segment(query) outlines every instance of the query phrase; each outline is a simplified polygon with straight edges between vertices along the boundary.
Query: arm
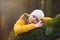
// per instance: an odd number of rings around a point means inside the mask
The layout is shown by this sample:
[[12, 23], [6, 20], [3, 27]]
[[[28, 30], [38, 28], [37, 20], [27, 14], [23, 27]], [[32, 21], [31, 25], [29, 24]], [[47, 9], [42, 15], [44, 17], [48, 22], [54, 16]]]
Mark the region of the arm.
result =
[[35, 28], [34, 24], [23, 25], [25, 24], [25, 23], [23, 19], [23, 16], [21, 16], [19, 20], [18, 20], [14, 26], [14, 32], [17, 34], [21, 34], [29, 31], [33, 29], [35, 29]]

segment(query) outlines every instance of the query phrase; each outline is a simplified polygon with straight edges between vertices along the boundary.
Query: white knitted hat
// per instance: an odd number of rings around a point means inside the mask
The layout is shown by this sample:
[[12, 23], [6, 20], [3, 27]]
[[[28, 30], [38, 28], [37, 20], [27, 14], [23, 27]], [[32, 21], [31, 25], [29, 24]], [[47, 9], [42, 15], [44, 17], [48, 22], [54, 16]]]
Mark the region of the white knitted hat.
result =
[[39, 20], [44, 17], [44, 12], [42, 10], [36, 9], [38, 10], [34, 10], [30, 15], [31, 17], [33, 15], [37, 17], [38, 19]]

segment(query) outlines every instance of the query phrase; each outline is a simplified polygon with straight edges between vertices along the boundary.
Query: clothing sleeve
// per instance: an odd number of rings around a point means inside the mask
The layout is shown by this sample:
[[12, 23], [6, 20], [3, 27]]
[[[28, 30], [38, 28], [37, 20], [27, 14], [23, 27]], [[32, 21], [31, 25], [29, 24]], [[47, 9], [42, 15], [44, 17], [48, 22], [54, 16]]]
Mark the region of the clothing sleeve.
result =
[[18, 19], [15, 25], [14, 26], [14, 31], [17, 35], [20, 34], [27, 32], [33, 29], [35, 29], [35, 28], [34, 24], [28, 24], [26, 26], [22, 16], [21, 17], [19, 20]]
[[50, 17], [43, 17], [41, 20], [44, 22], [49, 21], [47, 20], [52, 20], [52, 18]]

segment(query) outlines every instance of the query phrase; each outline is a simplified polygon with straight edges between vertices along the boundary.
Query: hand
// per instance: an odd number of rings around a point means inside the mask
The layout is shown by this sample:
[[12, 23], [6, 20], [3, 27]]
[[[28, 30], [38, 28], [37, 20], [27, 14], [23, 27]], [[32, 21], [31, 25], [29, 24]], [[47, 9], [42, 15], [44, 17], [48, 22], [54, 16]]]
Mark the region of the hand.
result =
[[39, 22], [35, 24], [35, 27], [42, 27], [43, 25], [43, 23]]

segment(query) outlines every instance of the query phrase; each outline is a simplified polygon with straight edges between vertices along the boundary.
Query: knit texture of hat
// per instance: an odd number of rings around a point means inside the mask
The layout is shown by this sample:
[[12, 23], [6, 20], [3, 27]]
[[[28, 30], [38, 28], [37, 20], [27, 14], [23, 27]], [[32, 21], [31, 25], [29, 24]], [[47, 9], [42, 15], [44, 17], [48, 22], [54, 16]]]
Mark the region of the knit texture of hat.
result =
[[38, 19], [39, 20], [44, 17], [44, 12], [42, 10], [36, 9], [38, 10], [34, 10], [30, 15], [31, 17], [33, 15], [37, 17]]

